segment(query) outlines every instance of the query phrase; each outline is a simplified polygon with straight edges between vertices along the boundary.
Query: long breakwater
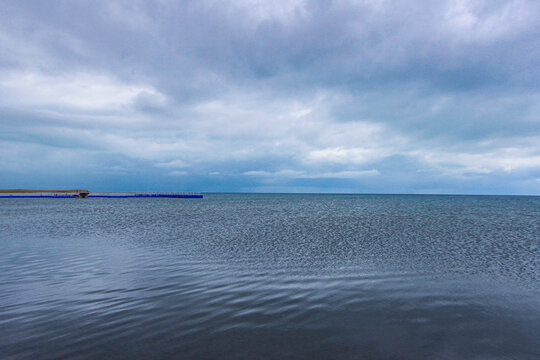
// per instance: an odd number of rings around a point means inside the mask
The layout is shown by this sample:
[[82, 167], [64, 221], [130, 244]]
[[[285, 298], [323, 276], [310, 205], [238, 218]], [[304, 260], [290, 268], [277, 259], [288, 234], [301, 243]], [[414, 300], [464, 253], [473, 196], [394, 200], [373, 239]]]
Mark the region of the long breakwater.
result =
[[203, 198], [203, 195], [201, 193], [185, 192], [136, 192], [132, 193], [128, 192], [103, 192], [99, 193], [89, 193], [88, 197], [114, 198], [128, 198], [135, 197], [142, 198], [155, 197], [178, 198]]

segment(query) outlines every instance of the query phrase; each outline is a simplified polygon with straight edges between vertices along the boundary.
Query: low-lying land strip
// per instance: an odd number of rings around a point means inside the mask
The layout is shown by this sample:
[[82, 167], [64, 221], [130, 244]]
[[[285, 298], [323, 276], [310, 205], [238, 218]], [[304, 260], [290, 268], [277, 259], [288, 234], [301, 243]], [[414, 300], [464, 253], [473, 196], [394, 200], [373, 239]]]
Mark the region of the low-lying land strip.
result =
[[87, 190], [82, 190], [78, 189], [72, 190], [40, 190], [20, 189], [0, 189], [0, 193], [89, 193], [89, 191]]

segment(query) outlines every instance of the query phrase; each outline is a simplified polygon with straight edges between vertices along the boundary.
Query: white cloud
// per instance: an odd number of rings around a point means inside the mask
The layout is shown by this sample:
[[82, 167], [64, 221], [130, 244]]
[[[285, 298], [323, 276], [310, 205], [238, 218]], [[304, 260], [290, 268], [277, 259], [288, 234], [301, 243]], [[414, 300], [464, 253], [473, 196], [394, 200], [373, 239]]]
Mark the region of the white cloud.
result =
[[379, 171], [375, 169], [368, 169], [370, 170], [352, 171], [340, 171], [334, 172], [316, 173], [309, 176], [311, 178], [335, 178], [350, 179], [368, 176], [375, 176], [380, 175]]
[[139, 97], [150, 98], [155, 102], [163, 102], [164, 97], [151, 87], [142, 85], [131, 85], [122, 83], [102, 74], [80, 73], [66, 73], [58, 75], [49, 75], [30, 71], [28, 72], [12, 72], [0, 78], [0, 98], [2, 102], [11, 106], [22, 106], [36, 108], [95, 110], [101, 111], [106, 110], [119, 110], [131, 105]]
[[183, 168], [188, 166], [190, 165], [181, 160], [174, 160], [167, 162], [163, 162], [155, 164], [156, 167], [165, 168]]
[[514, 35], [523, 29], [530, 25], [531, 21], [536, 21], [534, 16], [535, 6], [529, 6], [529, 2], [522, 0], [505, 1], [502, 6], [494, 4], [490, 1], [453, 0], [448, 2], [445, 17], [447, 23], [448, 31], [456, 36], [459, 40], [467, 42], [491, 42]]
[[[306, 15], [306, 0], [280, 0], [269, 2], [265, 0], [243, 0], [239, 1], [232, 1], [225, 5], [231, 7], [238, 9], [244, 12], [251, 22], [255, 25], [263, 21], [272, 20], [276, 20], [285, 23], [290, 23]], [[219, 1], [220, 5], [223, 5], [223, 1]]]
[[354, 163], [358, 164], [376, 160], [382, 156], [376, 150], [372, 149], [358, 148], [348, 148], [336, 147], [334, 148], [329, 148], [310, 151], [307, 157], [309, 161], [323, 162], [346, 163]]
[[503, 171], [509, 173], [520, 170], [527, 169], [540, 169], [540, 155], [538, 155], [539, 148], [524, 148], [496, 148], [489, 151], [473, 153], [459, 152], [445, 152], [434, 150], [424, 149], [411, 152], [411, 155], [421, 158], [434, 167], [441, 173], [449, 175], [461, 175], [470, 173], [483, 174], [488, 174], [497, 171]]
[[314, 172], [312, 173], [304, 171], [287, 169], [274, 172], [262, 171], [248, 171], [243, 173], [243, 175], [251, 176], [270, 177], [286, 178], [307, 179], [327, 178], [328, 179], [351, 179], [368, 176], [375, 176], [380, 174], [378, 170], [374, 169], [354, 171], [355, 170], [349, 171], [325, 172]]

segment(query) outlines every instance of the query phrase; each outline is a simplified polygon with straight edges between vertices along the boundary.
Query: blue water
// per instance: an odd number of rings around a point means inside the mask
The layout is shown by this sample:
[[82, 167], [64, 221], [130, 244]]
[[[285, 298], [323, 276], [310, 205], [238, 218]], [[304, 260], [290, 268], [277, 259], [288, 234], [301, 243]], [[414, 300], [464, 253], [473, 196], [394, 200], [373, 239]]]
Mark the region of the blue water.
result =
[[323, 195], [247, 195], [205, 194], [204, 199], [0, 199], [0, 359], [99, 359], [139, 359], [168, 358], [191, 359], [501, 359], [539, 359], [540, 350], [540, 197]]

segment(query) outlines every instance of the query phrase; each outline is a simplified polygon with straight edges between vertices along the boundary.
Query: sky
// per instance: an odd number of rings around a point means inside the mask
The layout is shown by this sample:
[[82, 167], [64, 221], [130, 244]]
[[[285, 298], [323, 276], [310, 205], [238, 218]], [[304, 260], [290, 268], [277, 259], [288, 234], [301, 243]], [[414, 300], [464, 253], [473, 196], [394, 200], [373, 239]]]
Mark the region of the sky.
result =
[[540, 194], [540, 1], [536, 0], [413, 0], [364, 0], [312, 1], [308, 0], [84, 1], [50, 1], [0, 0], [0, 188], [85, 188], [96, 191], [304, 192], [466, 194]]

